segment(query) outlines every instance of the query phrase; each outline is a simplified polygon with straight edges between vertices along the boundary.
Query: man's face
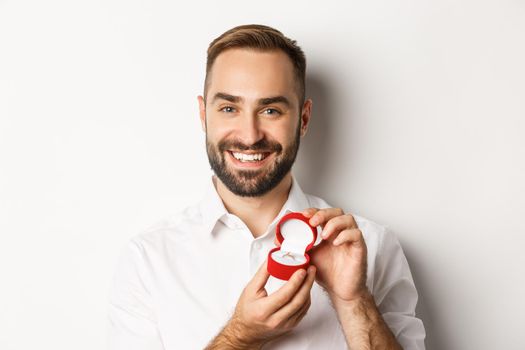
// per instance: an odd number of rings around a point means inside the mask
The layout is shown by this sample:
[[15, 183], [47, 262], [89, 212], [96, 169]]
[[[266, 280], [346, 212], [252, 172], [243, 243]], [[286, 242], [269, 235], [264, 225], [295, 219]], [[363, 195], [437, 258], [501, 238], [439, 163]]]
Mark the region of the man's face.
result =
[[210, 165], [218, 177], [232, 193], [242, 196], [261, 196], [275, 187], [289, 172], [294, 162], [298, 150], [300, 136], [304, 135], [309, 120], [311, 101], [307, 100], [304, 106], [300, 106], [292, 63], [286, 54], [280, 51], [265, 52], [243, 49], [231, 49], [223, 52], [216, 58], [208, 78], [207, 98], [206, 102], [199, 96], [201, 121], [206, 132], [206, 145]]

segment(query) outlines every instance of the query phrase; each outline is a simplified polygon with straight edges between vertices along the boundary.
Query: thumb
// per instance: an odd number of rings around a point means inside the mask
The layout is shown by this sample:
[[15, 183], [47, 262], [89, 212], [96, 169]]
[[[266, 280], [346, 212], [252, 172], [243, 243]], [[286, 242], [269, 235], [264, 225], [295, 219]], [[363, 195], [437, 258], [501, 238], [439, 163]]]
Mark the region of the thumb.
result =
[[248, 284], [247, 287], [251, 293], [255, 294], [263, 290], [270, 275], [269, 274], [267, 270], [267, 259], [265, 259], [265, 260], [261, 265], [253, 277]]

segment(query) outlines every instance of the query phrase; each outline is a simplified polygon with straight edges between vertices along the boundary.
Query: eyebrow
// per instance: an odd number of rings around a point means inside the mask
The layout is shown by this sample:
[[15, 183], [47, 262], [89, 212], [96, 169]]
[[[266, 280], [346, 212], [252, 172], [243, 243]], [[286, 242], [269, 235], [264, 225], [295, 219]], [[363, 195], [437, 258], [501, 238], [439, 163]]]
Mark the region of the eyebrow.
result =
[[288, 99], [284, 96], [273, 96], [275, 97], [271, 97], [259, 99], [259, 105], [267, 105], [276, 103], [280, 103], [285, 104], [288, 108], [290, 105], [290, 103]]
[[241, 97], [228, 94], [220, 92], [219, 92], [215, 94], [213, 98], [212, 103], [214, 103], [217, 101], [215, 100], [221, 99], [226, 100], [233, 103], [237, 103], [242, 101], [243, 100]]
[[[291, 103], [285, 96], [279, 95], [281, 96], [276, 96], [258, 99], [258, 104], [262, 106], [276, 103], [280, 103], [284, 104], [288, 107], [290, 107]], [[217, 92], [213, 98], [212, 103], [215, 103], [217, 99], [222, 99], [228, 101], [232, 103], [238, 103], [244, 100], [242, 97], [229, 94], [221, 92]]]

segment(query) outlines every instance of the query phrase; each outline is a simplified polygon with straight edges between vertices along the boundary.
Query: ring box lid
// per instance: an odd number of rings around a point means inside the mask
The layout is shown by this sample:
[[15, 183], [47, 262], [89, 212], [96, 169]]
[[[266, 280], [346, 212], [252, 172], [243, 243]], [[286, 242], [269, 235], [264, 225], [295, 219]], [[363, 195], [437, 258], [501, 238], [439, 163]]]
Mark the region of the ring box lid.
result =
[[276, 235], [277, 239], [281, 244], [280, 250], [282, 251], [289, 252], [294, 254], [303, 255], [312, 248], [317, 238], [317, 228], [310, 225], [309, 223], [309, 219], [300, 213], [292, 212], [282, 217], [277, 226], [276, 231]]

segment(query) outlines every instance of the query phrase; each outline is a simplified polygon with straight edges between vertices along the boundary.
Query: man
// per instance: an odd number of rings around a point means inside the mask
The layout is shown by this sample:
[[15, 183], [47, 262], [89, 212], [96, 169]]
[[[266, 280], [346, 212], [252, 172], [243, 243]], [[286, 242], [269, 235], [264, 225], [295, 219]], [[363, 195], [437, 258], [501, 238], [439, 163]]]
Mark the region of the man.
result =
[[[306, 133], [311, 115], [312, 101], [305, 98], [305, 59], [302, 50], [292, 41], [273, 28], [259, 25], [246, 25], [231, 29], [213, 41], [209, 46], [204, 94], [198, 98], [202, 127], [205, 132], [208, 157], [215, 175], [210, 179], [208, 192], [202, 201], [131, 240], [118, 265], [110, 297], [110, 348], [126, 350], [187, 349], [345, 349], [423, 349], [425, 332], [421, 321], [414, 314], [417, 295], [406, 259], [397, 240], [382, 227], [368, 220], [331, 207], [319, 198], [303, 193], [291, 172], [301, 139]], [[269, 276], [266, 267], [266, 256], [274, 244], [275, 225], [281, 217], [290, 211], [299, 211], [309, 218], [311, 225], [321, 227], [323, 240], [310, 252], [312, 267], [294, 273], [289, 281], [271, 294], [265, 289]]]

